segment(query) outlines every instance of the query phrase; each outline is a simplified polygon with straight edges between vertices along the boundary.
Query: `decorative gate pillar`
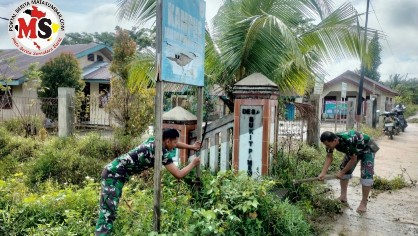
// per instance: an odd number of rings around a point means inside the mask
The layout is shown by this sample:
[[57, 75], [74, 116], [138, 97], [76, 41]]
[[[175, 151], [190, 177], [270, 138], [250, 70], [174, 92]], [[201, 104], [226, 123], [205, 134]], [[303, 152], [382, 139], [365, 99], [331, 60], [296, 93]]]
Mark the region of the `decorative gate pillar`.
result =
[[233, 93], [235, 97], [234, 106], [234, 126], [233, 165], [234, 169], [240, 171], [247, 171], [249, 176], [254, 176], [265, 175], [269, 173], [272, 156], [270, 152], [270, 144], [277, 143], [277, 115], [278, 97], [279, 93], [278, 86], [265, 76], [259, 73], [255, 73], [234, 84]]
[[[179, 141], [184, 143], [189, 144], [189, 132], [195, 130], [197, 126], [197, 117], [185, 109], [179, 106], [178, 106], [163, 114], [163, 129], [172, 128], [179, 130], [180, 136]], [[188, 150], [184, 149], [177, 149], [177, 156], [179, 163], [186, 164], [188, 157]]]

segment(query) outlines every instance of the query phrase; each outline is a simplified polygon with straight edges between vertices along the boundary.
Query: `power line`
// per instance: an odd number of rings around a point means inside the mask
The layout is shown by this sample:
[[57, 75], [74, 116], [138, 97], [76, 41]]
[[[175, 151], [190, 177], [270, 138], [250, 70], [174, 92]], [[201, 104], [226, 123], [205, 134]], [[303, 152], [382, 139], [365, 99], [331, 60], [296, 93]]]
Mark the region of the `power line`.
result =
[[[373, 10], [373, 14], [374, 14], [377, 21], [382, 32], [384, 32], [383, 29], [383, 28], [377, 15], [372, 2], [371, 1], [371, 6]], [[384, 37], [385, 40], [389, 48], [392, 55], [393, 57], [394, 55], [391, 45], [390, 47], [390, 45], [389, 40], [388, 42], [387, 37]]]
[[2, 19], [8, 21], [10, 20], [8, 18], [0, 17], [0, 19]]
[[[397, 68], [400, 68], [398, 61], [396, 60], [396, 56], [395, 56], [392, 48], [388, 40], [388, 37], [383, 37], [389, 49], [389, 51], [392, 57], [395, 58], [395, 63]], [[370, 2], [373, 10], [373, 14], [374, 14], [379, 26], [381, 31], [384, 32], [382, 25], [378, 17], [375, 9], [374, 8], [372, 1]], [[390, 73], [389, 75], [391, 75]]]

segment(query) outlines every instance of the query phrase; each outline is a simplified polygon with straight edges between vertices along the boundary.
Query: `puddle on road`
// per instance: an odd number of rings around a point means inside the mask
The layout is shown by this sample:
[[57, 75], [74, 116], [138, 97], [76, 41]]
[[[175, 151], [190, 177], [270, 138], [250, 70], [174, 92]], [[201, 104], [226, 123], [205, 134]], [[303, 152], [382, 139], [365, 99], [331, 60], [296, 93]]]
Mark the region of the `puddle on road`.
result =
[[[414, 235], [418, 236], [418, 187], [404, 188], [400, 190], [384, 192], [379, 194], [375, 197], [369, 199], [368, 208], [368, 212], [360, 216], [356, 211], [361, 199], [361, 186], [359, 183], [360, 169], [358, 165], [353, 174], [355, 177], [350, 182], [348, 190], [348, 202], [350, 207], [345, 208], [343, 214], [336, 217], [324, 223], [326, 228], [331, 228], [325, 235], [345, 235], [349, 236], [354, 235], [367, 236], [374, 235], [378, 236], [387, 235], [391, 236], [404, 235]], [[381, 149], [376, 155], [375, 168], [375, 174], [389, 179], [393, 178], [401, 173], [401, 168], [405, 168], [409, 176], [414, 180], [418, 180], [418, 145], [415, 144], [418, 137], [418, 124], [410, 124], [405, 133], [401, 133], [392, 140], [387, 139], [384, 137], [378, 140], [378, 144]], [[340, 193], [339, 180], [332, 180], [327, 182], [334, 191], [334, 196], [338, 197]], [[403, 177], [408, 181], [408, 176]]]
[[[348, 205], [344, 210], [342, 214], [337, 216], [336, 219], [331, 219], [325, 223], [330, 230], [325, 234], [338, 236], [347, 235], [363, 235], [367, 236], [374, 235], [378, 236], [385, 235], [418, 235], [418, 192], [416, 187], [406, 188], [396, 191], [380, 193], [375, 198], [369, 198], [368, 208], [368, 212], [361, 215], [355, 212], [361, 200], [361, 186], [359, 182], [359, 178], [354, 177], [350, 182], [348, 190]], [[337, 198], [340, 194], [339, 180], [332, 180], [326, 182], [334, 191], [334, 196]]]

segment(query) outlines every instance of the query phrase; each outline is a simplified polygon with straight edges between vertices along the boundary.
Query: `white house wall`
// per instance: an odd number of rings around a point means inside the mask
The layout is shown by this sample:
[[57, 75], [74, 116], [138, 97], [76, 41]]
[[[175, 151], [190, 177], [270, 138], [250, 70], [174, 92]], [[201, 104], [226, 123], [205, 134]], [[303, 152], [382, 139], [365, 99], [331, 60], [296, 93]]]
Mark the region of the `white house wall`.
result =
[[[327, 96], [332, 92], [337, 92], [336, 96], [336, 100], [339, 101], [341, 100], [341, 89], [342, 85], [341, 83], [337, 83], [330, 86], [324, 87], [323, 94], [322, 92], [321, 99], [322, 99]], [[347, 83], [347, 97], [351, 92], [356, 94], [357, 97], [358, 90], [358, 86], [354, 85], [350, 83]], [[363, 91], [363, 97], [365, 97], [367, 96], [366, 91]]]
[[[389, 98], [388, 105], [389, 109], [394, 107], [395, 100], [394, 102], [394, 96], [388, 93], [384, 92], [378, 88], [377, 87], [373, 88], [367, 85], [366, 84], [364, 88], [366, 88], [375, 92], [375, 95], [377, 95], [377, 110], [384, 111], [385, 111], [386, 105], [387, 105], [386, 98]], [[330, 95], [332, 96], [336, 96], [336, 100], [339, 101], [341, 100], [341, 83], [337, 83], [326, 87], [325, 86], [323, 92], [320, 98], [321, 98], [320, 110], [322, 110], [323, 106], [322, 102], [325, 97]], [[358, 86], [355, 85], [350, 83], [347, 83], [347, 96], [352, 96], [349, 94], [355, 94], [357, 97], [358, 90]], [[368, 96], [365, 90], [363, 90], [363, 97], [364, 97]], [[392, 99], [392, 102], [390, 102], [390, 99]]]
[[37, 96], [37, 91], [32, 82], [28, 82], [24, 84], [17, 86], [12, 86], [12, 92], [13, 100], [12, 109], [0, 109], [0, 120], [6, 120], [28, 116], [39, 116], [44, 119], [44, 115], [41, 109], [41, 103]]
[[99, 55], [103, 57], [103, 61], [106, 62], [110, 62], [110, 60], [105, 56], [104, 55], [104, 54], [99, 51], [94, 52], [92, 53], [95, 54], [95, 59], [94, 61], [90, 61], [86, 58], [88, 58], [87, 55], [77, 59], [80, 65], [80, 68], [83, 68], [97, 61], [97, 55]]
[[97, 83], [90, 83], [90, 122], [91, 124], [100, 125], [110, 125], [110, 118], [109, 114], [105, 111], [105, 108], [99, 108], [99, 96], [100, 98], [99, 89], [99, 84]]

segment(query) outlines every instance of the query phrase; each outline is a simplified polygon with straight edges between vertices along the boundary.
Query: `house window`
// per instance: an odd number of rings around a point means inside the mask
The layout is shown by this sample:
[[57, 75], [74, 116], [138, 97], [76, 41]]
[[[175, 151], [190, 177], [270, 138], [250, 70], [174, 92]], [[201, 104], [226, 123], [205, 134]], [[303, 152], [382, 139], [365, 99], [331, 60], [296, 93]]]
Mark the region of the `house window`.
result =
[[[13, 104], [12, 99], [12, 89], [11, 87], [7, 87], [7, 88], [0, 89], [0, 109], [12, 109], [13, 106], [11, 105]], [[5, 89], [7, 90], [2, 90]]]
[[110, 91], [110, 85], [108, 84], [99, 84], [99, 108], [104, 108], [107, 104], [109, 99]]
[[94, 61], [95, 57], [94, 54], [88, 54], [87, 56], [87, 60], [90, 61]]
[[101, 61], [103, 61], [103, 57], [101, 55], [97, 55], [97, 61], [103, 62]]

